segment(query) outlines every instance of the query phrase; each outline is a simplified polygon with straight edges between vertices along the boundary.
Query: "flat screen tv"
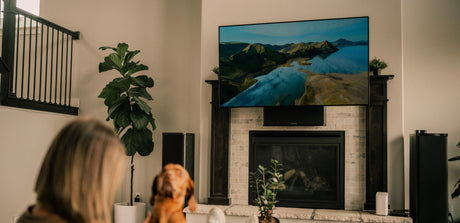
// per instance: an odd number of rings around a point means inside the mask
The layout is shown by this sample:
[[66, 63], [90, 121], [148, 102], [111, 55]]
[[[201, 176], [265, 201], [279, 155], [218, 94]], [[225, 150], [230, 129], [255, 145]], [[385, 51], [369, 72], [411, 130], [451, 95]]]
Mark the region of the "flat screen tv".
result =
[[367, 105], [369, 101], [369, 52], [368, 17], [345, 18], [286, 22], [238, 25], [219, 26], [219, 71], [220, 105], [224, 107], [254, 107], [287, 106], [363, 105]]

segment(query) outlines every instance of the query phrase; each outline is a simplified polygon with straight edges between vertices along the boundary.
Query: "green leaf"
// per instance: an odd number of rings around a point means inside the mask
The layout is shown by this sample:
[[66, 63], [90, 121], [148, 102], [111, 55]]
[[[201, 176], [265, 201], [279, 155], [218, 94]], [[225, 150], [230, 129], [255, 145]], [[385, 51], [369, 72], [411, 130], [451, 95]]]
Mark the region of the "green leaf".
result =
[[124, 92], [128, 90], [130, 86], [130, 83], [134, 81], [132, 78], [124, 78], [120, 77], [122, 78], [116, 78], [105, 86], [98, 97], [101, 98], [105, 98], [104, 103], [105, 105], [110, 107], [111, 106], [121, 97], [123, 97], [124, 93]]
[[117, 70], [119, 70], [121, 73], [122, 65], [122, 60], [119, 56], [118, 54], [113, 53], [109, 55], [109, 58], [113, 63]]
[[152, 96], [147, 92], [145, 88], [141, 87], [136, 87], [129, 89], [129, 95], [131, 95], [133, 97], [142, 97], [148, 100], [153, 100]]
[[138, 66], [139, 61], [137, 62], [132, 62], [126, 63], [124, 64], [122, 69], [122, 73], [125, 74], [129, 71], [133, 69], [135, 69], [136, 66]]
[[139, 52], [140, 54], [140, 50], [137, 50], [133, 51], [128, 51], [128, 52], [125, 57], [124, 60], [124, 64], [128, 64], [134, 56], [138, 54]]
[[146, 113], [150, 113], [151, 111], [151, 109], [149, 105], [141, 99], [136, 96], [133, 96], [134, 99], [141, 109], [142, 110]]
[[119, 77], [121, 78], [116, 78], [109, 83], [108, 85], [113, 86], [111, 87], [118, 88], [121, 92], [125, 92], [129, 90], [131, 83], [132, 83], [136, 82], [130, 77]]
[[125, 57], [125, 54], [128, 49], [129, 45], [128, 47], [128, 44], [124, 43], [119, 43], [117, 46], [117, 50], [116, 50], [119, 57], [121, 59]]
[[111, 62], [103, 62], [99, 63], [99, 73], [114, 69], [113, 63]]
[[152, 128], [152, 130], [155, 130], [156, 128], [155, 120], [152, 115], [150, 112], [148, 117], [149, 119], [149, 123], [151, 124]]
[[138, 153], [142, 156], [146, 156], [150, 154], [153, 150], [154, 144], [152, 140], [152, 133], [149, 129], [140, 130], [128, 129], [125, 134], [121, 137], [121, 141], [123, 142], [126, 148], [126, 153], [129, 157], [133, 155], [137, 152]]
[[104, 58], [104, 62], [101, 62], [99, 65], [99, 73], [114, 69], [116, 69], [116, 65], [113, 62], [109, 57], [110, 56], [108, 56]]
[[132, 120], [134, 129], [142, 129], [146, 128], [149, 123], [149, 114], [148, 114], [141, 110], [138, 104], [134, 104], [133, 106], [133, 110], [130, 114], [131, 120]]
[[121, 138], [121, 140], [125, 146], [126, 150], [126, 154], [127, 156], [131, 156], [135, 155], [136, 151], [137, 151], [137, 147], [140, 147], [136, 138], [138, 137], [132, 129], [128, 129], [125, 133]]
[[99, 95], [98, 97], [101, 98], [117, 98], [121, 96], [119, 95], [123, 92], [122, 90], [111, 85], [107, 84], [103, 89]]
[[456, 146], [459, 148], [460, 148], [460, 141], [459, 141]]
[[134, 85], [137, 86], [143, 87], [150, 88], [154, 86], [154, 82], [153, 79], [145, 75], [140, 75], [134, 78], [135, 81]]
[[99, 47], [100, 50], [112, 49], [113, 51], [117, 51], [117, 49], [113, 47], [109, 47], [105, 46], [106, 47]]
[[130, 116], [131, 108], [129, 100], [127, 96], [125, 95], [124, 95], [113, 101], [112, 105], [108, 107], [108, 116], [113, 119], [115, 129], [118, 131], [121, 128], [125, 128], [129, 126], [131, 122]]
[[113, 103], [109, 106], [108, 107], [108, 115], [113, 118], [115, 114], [119, 112], [119, 108], [122, 107], [124, 107], [124, 109], [129, 109], [130, 103], [128, 98], [126, 95], [122, 95], [122, 96], [117, 98], [117, 99], [111, 102]]
[[[114, 131], [118, 134], [120, 132], [120, 128], [122, 127], [118, 126], [118, 123], [117, 125], [115, 121], [114, 121], [112, 122], [114, 127]], [[108, 121], [111, 119], [107, 118], [107, 122]]]
[[141, 64], [137, 65], [136, 63], [136, 66], [134, 66], [127, 71], [126, 75], [131, 75], [140, 71], [147, 70], [149, 69], [148, 66]]
[[131, 109], [129, 104], [123, 103], [115, 110], [117, 111], [113, 113], [114, 115], [114, 122], [116, 122], [116, 124], [122, 128], [124, 128], [128, 127], [131, 123], [130, 112], [131, 114]]

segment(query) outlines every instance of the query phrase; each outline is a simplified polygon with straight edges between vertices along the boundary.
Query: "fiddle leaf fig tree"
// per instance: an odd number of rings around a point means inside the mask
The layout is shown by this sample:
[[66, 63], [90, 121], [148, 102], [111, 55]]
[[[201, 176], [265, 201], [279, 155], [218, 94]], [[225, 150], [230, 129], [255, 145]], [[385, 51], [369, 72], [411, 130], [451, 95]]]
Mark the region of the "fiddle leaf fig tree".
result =
[[[460, 196], [460, 179], [459, 179], [454, 186], [454, 191], [451, 195], [452, 199], [456, 198]], [[447, 160], [452, 161], [456, 161], [460, 160], [460, 156], [457, 156], [453, 157]], [[456, 146], [459, 148], [460, 148], [460, 141], [459, 141]]]
[[151, 108], [144, 100], [153, 100], [152, 96], [147, 92], [147, 88], [151, 88], [155, 85], [153, 79], [145, 75], [137, 75], [138, 72], [148, 70], [147, 66], [142, 64], [138, 61], [134, 62], [133, 59], [141, 50], [136, 50], [132, 51], [128, 50], [128, 44], [124, 43], [120, 43], [115, 47], [100, 47], [99, 50], [110, 50], [115, 51], [104, 58], [104, 62], [99, 63], [99, 73], [107, 71], [116, 70], [120, 75], [106, 85], [98, 97], [104, 99], [104, 103], [107, 107], [108, 116], [107, 121], [112, 120], [115, 132], [119, 135], [126, 148], [126, 154], [131, 157], [131, 176], [130, 199], [130, 206], [133, 202], [133, 177], [134, 169], [133, 160], [136, 153], [142, 156], [147, 156], [153, 151], [154, 145], [152, 137], [152, 131], [156, 129], [155, 120], [152, 115]]

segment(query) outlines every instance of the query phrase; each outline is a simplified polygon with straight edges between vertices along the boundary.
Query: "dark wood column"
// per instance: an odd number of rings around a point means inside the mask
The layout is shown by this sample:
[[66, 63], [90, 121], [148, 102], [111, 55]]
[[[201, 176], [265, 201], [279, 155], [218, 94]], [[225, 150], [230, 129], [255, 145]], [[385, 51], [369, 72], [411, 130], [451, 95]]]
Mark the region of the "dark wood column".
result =
[[387, 81], [393, 79], [394, 75], [379, 75], [377, 76], [370, 76], [370, 103], [367, 109], [367, 136], [366, 159], [366, 201], [364, 205], [364, 210], [375, 210], [376, 192], [387, 192], [387, 100]]
[[229, 187], [228, 180], [229, 144], [230, 108], [221, 108], [219, 102], [219, 86], [217, 80], [208, 80], [205, 82], [212, 85], [212, 98], [211, 105], [212, 103], [211, 120], [211, 148], [210, 191], [210, 196], [208, 199], [208, 204], [223, 205], [230, 205], [230, 200], [228, 196]]

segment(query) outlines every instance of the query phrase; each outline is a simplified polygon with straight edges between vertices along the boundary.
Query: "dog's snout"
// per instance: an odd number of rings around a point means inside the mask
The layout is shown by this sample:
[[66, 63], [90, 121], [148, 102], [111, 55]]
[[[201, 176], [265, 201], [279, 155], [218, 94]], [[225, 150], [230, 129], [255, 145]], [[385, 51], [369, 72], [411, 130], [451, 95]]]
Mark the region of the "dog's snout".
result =
[[173, 177], [174, 173], [172, 172], [166, 172], [165, 175], [165, 179], [167, 180], [171, 180]]

